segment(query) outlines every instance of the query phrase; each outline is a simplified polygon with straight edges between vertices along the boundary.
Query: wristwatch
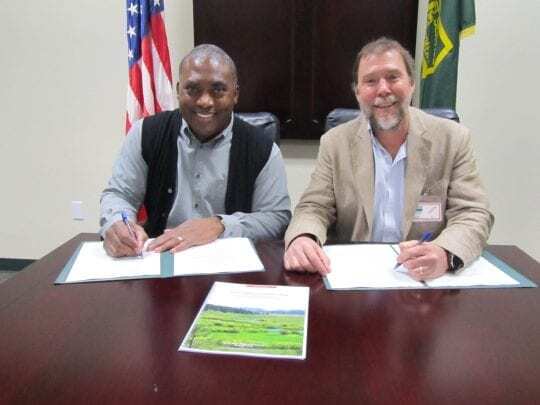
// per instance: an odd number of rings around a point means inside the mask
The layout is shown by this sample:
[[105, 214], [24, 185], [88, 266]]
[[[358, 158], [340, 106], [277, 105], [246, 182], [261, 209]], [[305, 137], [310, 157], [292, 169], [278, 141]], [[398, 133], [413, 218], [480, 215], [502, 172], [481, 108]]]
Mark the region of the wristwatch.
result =
[[455, 272], [459, 270], [463, 267], [463, 262], [459, 257], [448, 251], [446, 251], [448, 263], [448, 271], [451, 272]]
[[222, 224], [224, 232], [226, 228], [225, 223], [222, 216], [218, 215], [214, 216], [217, 217], [221, 224]]

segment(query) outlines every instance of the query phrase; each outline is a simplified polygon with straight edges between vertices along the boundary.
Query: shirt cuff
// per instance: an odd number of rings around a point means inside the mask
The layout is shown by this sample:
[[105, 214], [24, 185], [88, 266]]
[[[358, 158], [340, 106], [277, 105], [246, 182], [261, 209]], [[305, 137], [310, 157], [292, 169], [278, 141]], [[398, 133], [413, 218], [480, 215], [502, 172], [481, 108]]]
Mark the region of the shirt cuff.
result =
[[[115, 223], [123, 220], [122, 217], [121, 212], [117, 212], [108, 218], [102, 227], [101, 227], [99, 232], [102, 238], [105, 238], [105, 234], [110, 227]], [[128, 218], [130, 222], [136, 223], [136, 218], [132, 217], [128, 212]]]
[[219, 217], [224, 227], [224, 232], [220, 236], [220, 238], [238, 237], [242, 237], [242, 227], [239, 219], [233, 215], [218, 215], [218, 219]]

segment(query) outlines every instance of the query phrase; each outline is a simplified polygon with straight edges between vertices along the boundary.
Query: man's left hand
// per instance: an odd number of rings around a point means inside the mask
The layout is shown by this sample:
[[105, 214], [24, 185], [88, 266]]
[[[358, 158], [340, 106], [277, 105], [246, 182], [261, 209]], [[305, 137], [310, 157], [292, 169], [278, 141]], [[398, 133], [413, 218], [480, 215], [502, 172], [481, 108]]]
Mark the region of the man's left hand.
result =
[[163, 234], [150, 243], [148, 250], [155, 252], [161, 252], [169, 250], [173, 253], [181, 251], [193, 246], [206, 244], [215, 240], [224, 232], [224, 227], [221, 221], [218, 217], [209, 217], [211, 218], [191, 219], [172, 229], [166, 229]]
[[441, 276], [448, 270], [448, 261], [446, 251], [442, 248], [432, 243], [421, 243], [415, 240], [400, 243], [400, 253], [396, 261], [408, 269], [408, 274], [414, 279], [418, 281], [423, 280], [430, 280]]

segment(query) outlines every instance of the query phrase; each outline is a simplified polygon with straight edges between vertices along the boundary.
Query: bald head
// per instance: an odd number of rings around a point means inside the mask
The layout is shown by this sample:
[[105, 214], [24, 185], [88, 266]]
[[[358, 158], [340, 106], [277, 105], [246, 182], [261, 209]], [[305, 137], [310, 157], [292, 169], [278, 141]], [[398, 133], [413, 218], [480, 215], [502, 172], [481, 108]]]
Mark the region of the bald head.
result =
[[227, 65], [232, 74], [235, 86], [238, 86], [238, 79], [236, 65], [232, 59], [224, 50], [217, 46], [212, 44], [201, 44], [191, 50], [181, 61], [179, 66], [180, 80], [182, 80], [182, 70], [184, 65], [189, 61], [195, 62], [195, 64], [200, 64], [204, 61], [210, 61], [211, 64], [216, 65]]

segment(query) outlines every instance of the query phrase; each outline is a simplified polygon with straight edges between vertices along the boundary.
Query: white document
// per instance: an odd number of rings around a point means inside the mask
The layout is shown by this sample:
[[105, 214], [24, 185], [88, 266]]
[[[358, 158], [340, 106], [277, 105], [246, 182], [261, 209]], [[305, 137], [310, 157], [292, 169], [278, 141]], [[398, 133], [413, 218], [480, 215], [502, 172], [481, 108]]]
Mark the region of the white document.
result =
[[483, 257], [479, 257], [470, 265], [454, 274], [448, 273], [436, 279], [428, 281], [427, 284], [431, 287], [452, 287], [475, 286], [517, 285], [520, 283], [495, 266]]
[[330, 259], [331, 272], [326, 277], [326, 279], [332, 289], [375, 288], [424, 288], [423, 284], [414, 280], [404, 273], [395, 270], [397, 255], [390, 245], [378, 244], [352, 244], [348, 245], [334, 245], [324, 246], [324, 250]]
[[157, 253], [145, 252], [142, 257], [116, 258], [109, 257], [103, 247], [103, 242], [84, 242], [82, 245], [65, 282], [69, 283], [93, 280], [92, 281], [129, 278], [137, 278], [149, 276], [160, 277], [160, 255]]
[[179, 351], [184, 351], [264, 357], [305, 359], [306, 355], [309, 294], [309, 287], [265, 285], [256, 285], [215, 282], [212, 287], [196, 318], [179, 347]]
[[351, 244], [347, 245], [333, 245], [325, 246], [324, 250], [330, 258], [331, 266], [331, 272], [325, 277], [331, 289], [380, 288], [429, 288], [493, 286], [503, 286], [519, 285], [519, 282], [504, 272], [483, 257], [479, 257], [471, 265], [455, 274], [447, 273], [436, 279], [427, 281], [423, 283], [413, 280], [407, 273], [406, 269], [402, 266], [396, 267], [397, 252], [399, 251], [399, 245], [394, 245], [395, 251], [391, 245], [375, 244]]
[[264, 271], [264, 267], [257, 254], [250, 240], [246, 238], [224, 238], [205, 245], [197, 246], [188, 249], [174, 254], [174, 276], [205, 274], [230, 273], [235, 273], [259, 271]]

